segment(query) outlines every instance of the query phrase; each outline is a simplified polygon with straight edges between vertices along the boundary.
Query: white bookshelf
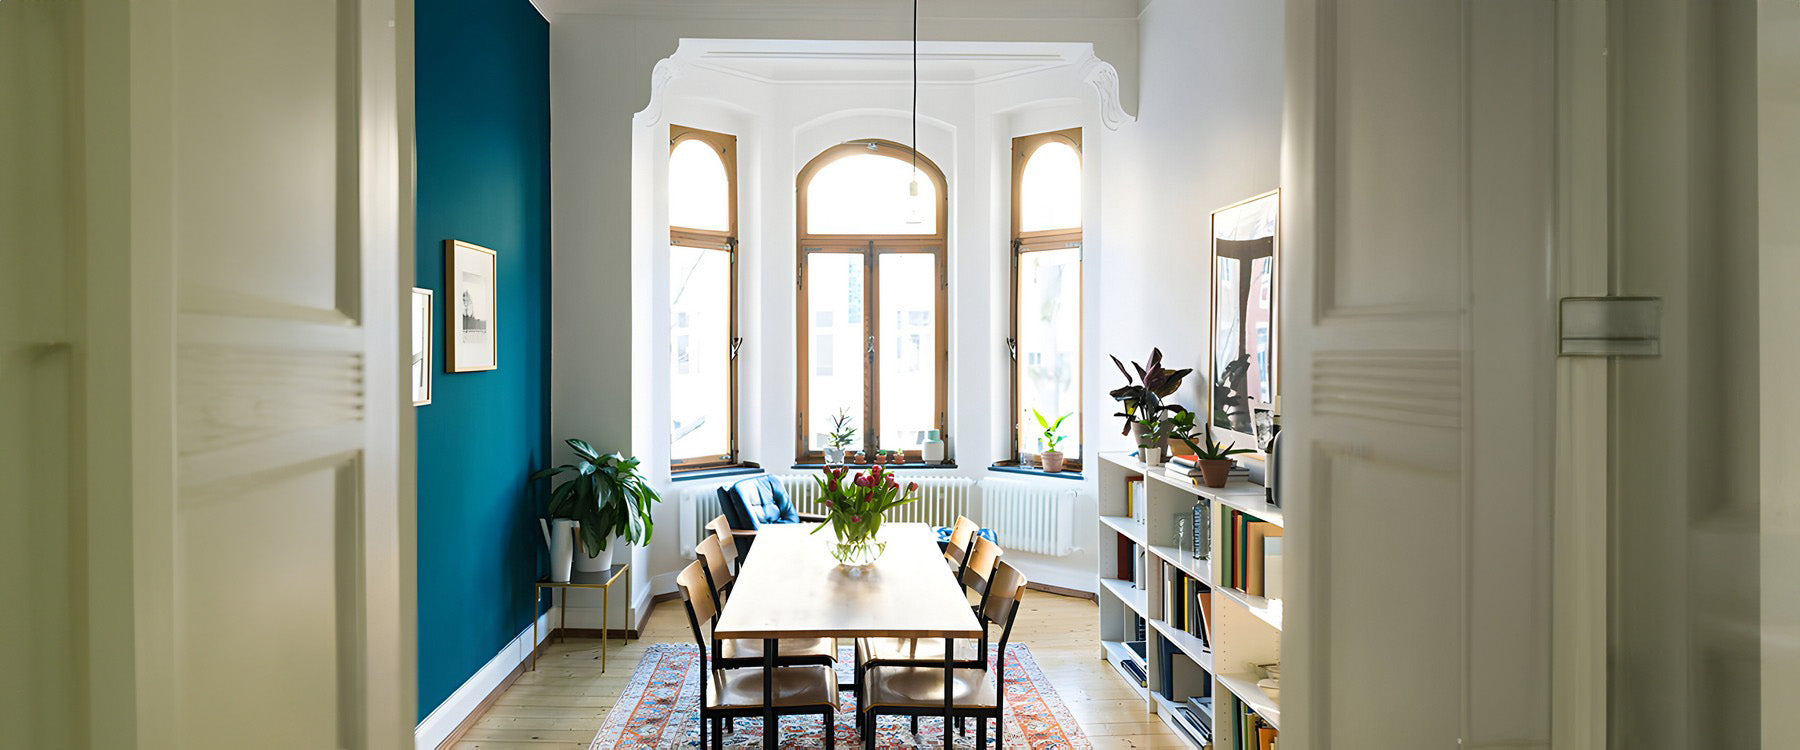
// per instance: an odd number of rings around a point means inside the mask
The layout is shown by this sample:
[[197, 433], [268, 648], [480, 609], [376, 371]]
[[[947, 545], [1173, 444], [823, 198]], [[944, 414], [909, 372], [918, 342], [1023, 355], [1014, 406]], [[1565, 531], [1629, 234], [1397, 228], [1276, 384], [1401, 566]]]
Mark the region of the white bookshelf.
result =
[[[1148, 467], [1126, 453], [1101, 453], [1097, 468], [1100, 487], [1098, 571], [1102, 657], [1115, 666], [1144, 699], [1146, 713], [1156, 715], [1187, 741], [1176, 712], [1188, 696], [1160, 694], [1166, 666], [1159, 657], [1167, 644], [1191, 659], [1211, 680], [1215, 711], [1211, 748], [1235, 748], [1237, 721], [1227, 710], [1233, 701], [1246, 705], [1279, 730], [1280, 701], [1257, 686], [1256, 665], [1280, 662], [1282, 603], [1222, 585], [1225, 566], [1192, 557], [1191, 550], [1177, 547], [1177, 516], [1190, 516], [1195, 502], [1208, 501], [1210, 548], [1218, 551], [1227, 528], [1226, 509], [1234, 509], [1285, 529], [1282, 510], [1267, 503], [1264, 488], [1236, 475], [1222, 488], [1209, 488], [1169, 466]], [[1210, 650], [1201, 639], [1172, 625], [1166, 614], [1177, 603], [1164, 601], [1164, 575], [1171, 567], [1211, 587]], [[1135, 638], [1134, 617], [1145, 618], [1145, 658], [1139, 662], [1147, 672], [1148, 689], [1141, 689], [1120, 662], [1137, 657], [1126, 644]], [[1137, 580], [1127, 581], [1117, 578], [1117, 560], [1121, 534], [1138, 549]], [[1135, 475], [1144, 477], [1144, 495], [1127, 508], [1126, 482]]]

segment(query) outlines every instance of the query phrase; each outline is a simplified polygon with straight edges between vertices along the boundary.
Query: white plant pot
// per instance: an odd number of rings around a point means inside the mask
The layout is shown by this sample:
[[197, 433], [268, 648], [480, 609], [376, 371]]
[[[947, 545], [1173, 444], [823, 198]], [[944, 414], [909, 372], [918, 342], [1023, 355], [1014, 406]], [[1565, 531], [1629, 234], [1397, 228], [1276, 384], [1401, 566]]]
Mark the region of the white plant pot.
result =
[[1146, 464], [1150, 466], [1157, 466], [1163, 464], [1162, 447], [1159, 445], [1145, 446], [1140, 448], [1140, 455]]
[[824, 462], [828, 465], [840, 465], [844, 463], [844, 449], [831, 447], [827, 446], [824, 450]]
[[580, 522], [572, 519], [558, 518], [547, 521], [540, 518], [540, 524], [549, 552], [550, 563], [549, 581], [562, 583], [569, 581], [574, 558]]
[[590, 557], [585, 548], [585, 540], [581, 544], [581, 549], [574, 557], [574, 569], [578, 572], [603, 572], [609, 570], [613, 565], [614, 552], [622, 544], [616, 536], [607, 540], [606, 549], [600, 550], [596, 556]]

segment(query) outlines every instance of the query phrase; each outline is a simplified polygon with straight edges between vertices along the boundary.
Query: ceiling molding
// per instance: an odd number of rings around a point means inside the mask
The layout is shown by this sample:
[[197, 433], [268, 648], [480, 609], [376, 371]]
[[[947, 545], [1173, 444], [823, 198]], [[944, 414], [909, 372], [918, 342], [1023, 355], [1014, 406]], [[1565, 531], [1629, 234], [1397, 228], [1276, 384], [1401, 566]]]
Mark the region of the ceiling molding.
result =
[[653, 126], [662, 120], [667, 91], [671, 82], [680, 77], [684, 71], [685, 65], [673, 58], [665, 58], [657, 62], [652, 71], [650, 99], [645, 108], [633, 115], [633, 123], [640, 128]]
[[1100, 113], [1103, 125], [1110, 130], [1118, 130], [1123, 124], [1135, 121], [1135, 117], [1124, 109], [1121, 97], [1121, 86], [1116, 67], [1095, 57], [1088, 61], [1083, 79], [1094, 88], [1098, 97]]

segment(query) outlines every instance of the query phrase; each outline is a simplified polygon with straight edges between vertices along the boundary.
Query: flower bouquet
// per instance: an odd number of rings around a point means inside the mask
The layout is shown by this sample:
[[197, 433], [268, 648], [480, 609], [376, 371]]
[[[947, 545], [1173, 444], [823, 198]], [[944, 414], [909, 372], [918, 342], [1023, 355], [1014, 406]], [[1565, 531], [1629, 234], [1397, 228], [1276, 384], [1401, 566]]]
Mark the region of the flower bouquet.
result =
[[879, 465], [869, 470], [858, 474], [845, 483], [850, 471], [842, 467], [827, 467], [822, 476], [814, 477], [821, 489], [821, 501], [826, 510], [827, 520], [814, 529], [813, 534], [829, 525], [838, 538], [832, 554], [842, 565], [854, 567], [867, 566], [876, 561], [885, 550], [885, 543], [876, 540], [885, 512], [893, 508], [917, 500], [918, 484], [910, 481], [903, 489], [892, 473]]

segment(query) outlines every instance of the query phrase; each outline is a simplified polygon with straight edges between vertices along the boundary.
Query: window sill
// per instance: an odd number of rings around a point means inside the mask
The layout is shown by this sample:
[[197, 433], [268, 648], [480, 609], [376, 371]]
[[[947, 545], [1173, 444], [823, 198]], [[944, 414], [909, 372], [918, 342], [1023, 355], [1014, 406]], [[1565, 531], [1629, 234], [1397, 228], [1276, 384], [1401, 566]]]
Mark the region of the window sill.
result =
[[988, 467], [989, 471], [1042, 477], [1047, 478], [1066, 479], [1080, 481], [1086, 479], [1081, 472], [1068, 470], [1052, 473], [1043, 471], [1041, 468], [1006, 464], [996, 464]]
[[[930, 464], [919, 462], [911, 462], [909, 463], [891, 463], [879, 464], [885, 468], [914, 470], [919, 469], [955, 469], [959, 466], [953, 462]], [[825, 468], [827, 464], [819, 463], [796, 463], [791, 468], [816, 470]], [[846, 469], [861, 470], [873, 468], [877, 464], [857, 463], [842, 464]]]
[[672, 472], [671, 481], [676, 482], [695, 481], [720, 478], [761, 474], [766, 471], [759, 466], [751, 465], [736, 466]]

